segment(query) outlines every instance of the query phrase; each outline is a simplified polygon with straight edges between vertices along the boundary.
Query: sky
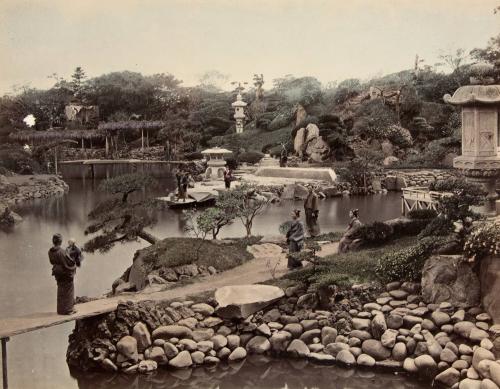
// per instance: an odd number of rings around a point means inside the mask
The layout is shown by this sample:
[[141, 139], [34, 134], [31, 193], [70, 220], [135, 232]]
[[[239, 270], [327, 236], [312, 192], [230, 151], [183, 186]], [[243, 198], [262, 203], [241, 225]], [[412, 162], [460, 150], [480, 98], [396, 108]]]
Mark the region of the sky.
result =
[[29, 84], [34, 87], [47, 88], [54, 83], [48, 76], [55, 73], [68, 79], [75, 67], [82, 66], [89, 78], [114, 71], [131, 70], [145, 74], [172, 73], [187, 86], [196, 85], [204, 72], [216, 70], [229, 76], [228, 81], [251, 81], [254, 73], [264, 74], [264, 88], [270, 87], [272, 79], [288, 74], [296, 76], [314, 76], [324, 83], [353, 77], [364, 79], [374, 76], [412, 68], [416, 53], [430, 66], [438, 62], [438, 55], [462, 48], [467, 50], [485, 46], [489, 38], [500, 33], [500, 15], [492, 12], [500, 4], [500, 0], [215, 0], [0, 0], [0, 94], [10, 93], [14, 86]]

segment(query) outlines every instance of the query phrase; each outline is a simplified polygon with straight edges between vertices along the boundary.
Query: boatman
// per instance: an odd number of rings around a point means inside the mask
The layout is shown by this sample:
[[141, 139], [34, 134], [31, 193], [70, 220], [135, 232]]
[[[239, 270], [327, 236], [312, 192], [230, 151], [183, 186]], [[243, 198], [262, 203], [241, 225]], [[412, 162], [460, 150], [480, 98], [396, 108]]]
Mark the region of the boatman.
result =
[[51, 247], [48, 253], [50, 263], [53, 265], [52, 270], [52, 274], [55, 278], [57, 283], [57, 313], [61, 315], [70, 315], [76, 312], [74, 309], [74, 277], [76, 270], [76, 263], [67, 255], [65, 250], [61, 246], [63, 240], [61, 234], [55, 234], [52, 238], [53, 247]]

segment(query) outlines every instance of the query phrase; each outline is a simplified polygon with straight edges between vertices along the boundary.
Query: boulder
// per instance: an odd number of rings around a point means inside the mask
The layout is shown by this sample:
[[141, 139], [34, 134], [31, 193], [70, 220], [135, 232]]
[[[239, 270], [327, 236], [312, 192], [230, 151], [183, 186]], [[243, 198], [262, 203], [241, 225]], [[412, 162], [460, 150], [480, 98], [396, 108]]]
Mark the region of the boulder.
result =
[[302, 340], [298, 339], [294, 339], [290, 344], [286, 350], [291, 356], [296, 357], [305, 357], [310, 353], [309, 349], [305, 343]]
[[173, 338], [179, 338], [177, 339], [186, 338], [190, 339], [194, 336], [192, 330], [186, 327], [177, 325], [170, 325], [166, 326], [161, 326], [154, 330], [152, 334], [153, 339], [159, 338], [167, 340]]
[[215, 293], [215, 298], [218, 304], [216, 314], [221, 317], [226, 319], [245, 318], [273, 303], [284, 296], [283, 290], [278, 287], [266, 285], [256, 285], [249, 285], [227, 286], [217, 289]]
[[[480, 275], [482, 298], [482, 304], [485, 309], [490, 315], [495, 323], [500, 323], [500, 300], [498, 297], [500, 293], [500, 262], [497, 257], [490, 256], [481, 259], [480, 271]], [[499, 206], [497, 201], [497, 211]]]
[[203, 315], [204, 316], [209, 316], [213, 314], [215, 310], [214, 309], [213, 307], [205, 303], [201, 303], [197, 304], [193, 304], [190, 308], [192, 310], [196, 313], [199, 313]]
[[341, 350], [337, 355], [336, 360], [341, 363], [349, 365], [352, 365], [356, 363], [356, 360], [353, 354], [348, 350]]
[[478, 278], [469, 264], [463, 261], [462, 256], [443, 255], [431, 256], [425, 263], [422, 272], [422, 292], [425, 303], [436, 303], [447, 302], [456, 307], [468, 307], [478, 305], [480, 298], [480, 286]]
[[480, 389], [499, 389], [498, 385], [495, 384], [492, 380], [488, 379], [483, 379], [481, 383]]
[[472, 361], [472, 365], [476, 371], [479, 371], [478, 367], [480, 362], [484, 360], [489, 360], [494, 361], [495, 359], [494, 354], [490, 351], [480, 347], [477, 347], [474, 352]]
[[247, 354], [247, 351], [242, 347], [236, 347], [231, 353], [228, 358], [229, 361], [238, 361], [246, 358]]
[[370, 339], [362, 342], [362, 351], [366, 354], [371, 356], [378, 361], [388, 359], [391, 355], [391, 351], [382, 345], [380, 341], [374, 339]]
[[193, 363], [191, 356], [191, 355], [188, 351], [184, 350], [179, 353], [179, 354], [169, 361], [169, 365], [176, 368], [185, 368], [191, 366]]
[[469, 378], [465, 378], [465, 379], [461, 381], [459, 385], [459, 389], [481, 389], [481, 381], [477, 380], [474, 380]]
[[372, 334], [375, 339], [380, 339], [387, 329], [387, 326], [385, 318], [383, 314], [379, 313], [380, 314], [376, 314], [372, 320], [371, 325]]
[[290, 343], [292, 336], [290, 332], [284, 331], [278, 331], [273, 334], [269, 340], [270, 341], [272, 350], [279, 353], [280, 352], [284, 352], [287, 348]]
[[374, 358], [366, 354], [360, 354], [357, 359], [357, 364], [361, 366], [371, 367], [375, 366], [376, 362]]
[[419, 373], [429, 378], [435, 377], [434, 376], [437, 371], [438, 367], [435, 361], [431, 356], [427, 355], [422, 355], [415, 358], [415, 365], [417, 368]]
[[149, 331], [147, 327], [144, 323], [140, 322], [137, 322], [133, 328], [132, 335], [136, 340], [137, 342], [137, 348], [139, 353], [143, 353], [145, 349], [152, 345], [151, 340], [151, 336]]
[[449, 368], [439, 374], [435, 377], [435, 381], [445, 385], [449, 387], [451, 387], [460, 381], [460, 373], [457, 369], [453, 368]]
[[254, 337], [250, 339], [246, 345], [246, 349], [247, 349], [249, 353], [256, 354], [262, 354], [270, 350], [271, 346], [270, 342], [269, 341], [266, 337], [262, 336], [254, 336]]
[[137, 340], [133, 337], [128, 335], [121, 338], [116, 345], [117, 351], [127, 359], [125, 360], [132, 360], [137, 363], [138, 359], [138, 351]]
[[490, 376], [492, 381], [499, 386], [500, 386], [500, 364], [496, 362], [490, 365]]
[[157, 362], [152, 360], [142, 360], [144, 361], [140, 361], [138, 365], [137, 371], [141, 373], [146, 373], [151, 372], [157, 370], [158, 366]]
[[394, 347], [394, 346], [396, 342], [396, 338], [399, 334], [398, 331], [391, 329], [387, 329], [382, 335], [380, 339], [383, 346], [386, 347], [390, 348]]

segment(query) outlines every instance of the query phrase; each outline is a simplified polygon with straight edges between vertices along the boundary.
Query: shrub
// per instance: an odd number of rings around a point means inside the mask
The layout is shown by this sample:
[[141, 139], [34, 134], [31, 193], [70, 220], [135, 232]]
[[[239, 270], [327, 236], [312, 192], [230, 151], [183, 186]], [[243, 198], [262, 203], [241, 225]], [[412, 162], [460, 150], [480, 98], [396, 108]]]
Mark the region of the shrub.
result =
[[203, 154], [200, 152], [192, 152], [184, 154], [184, 159], [191, 161], [194, 160], [199, 160], [204, 158]]
[[433, 237], [428, 237], [421, 240], [416, 244], [407, 248], [390, 252], [379, 258], [375, 270], [378, 278], [384, 282], [400, 281], [404, 280], [418, 282], [421, 278], [423, 265], [427, 259], [432, 253], [434, 249], [444, 244], [445, 239], [436, 239]]
[[482, 222], [474, 227], [471, 233], [466, 239], [464, 246], [464, 255], [471, 261], [479, 260], [490, 255], [498, 256], [500, 253], [500, 224], [492, 222]]
[[21, 174], [32, 174], [40, 171], [40, 165], [30, 154], [23, 150], [20, 146], [16, 145], [8, 144], [4, 144], [0, 149], [0, 166], [10, 171]]
[[361, 239], [363, 242], [363, 244], [370, 245], [378, 245], [383, 243], [387, 241], [392, 237], [393, 233], [393, 228], [389, 225], [385, 223], [376, 221], [375, 222], [361, 226], [356, 232], [353, 239]]
[[433, 219], [437, 217], [437, 213], [435, 210], [431, 209], [414, 209], [409, 212], [408, 215], [409, 218], [415, 220], [420, 220]]
[[259, 162], [264, 156], [264, 154], [260, 152], [252, 151], [247, 151], [249, 152], [244, 152], [239, 154], [237, 158], [238, 162], [243, 163], [255, 164]]
[[392, 239], [397, 239], [406, 236], [413, 236], [417, 235], [430, 223], [431, 219], [413, 219], [411, 220], [402, 220], [391, 224], [393, 231]]

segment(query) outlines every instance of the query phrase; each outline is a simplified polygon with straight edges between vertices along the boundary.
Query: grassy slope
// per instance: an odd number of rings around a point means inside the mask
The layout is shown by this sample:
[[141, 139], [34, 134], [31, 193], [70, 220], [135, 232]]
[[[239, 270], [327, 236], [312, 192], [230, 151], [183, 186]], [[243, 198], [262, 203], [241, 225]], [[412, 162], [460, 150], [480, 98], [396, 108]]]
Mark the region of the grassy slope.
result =
[[[274, 145], [289, 141], [291, 132], [291, 127], [286, 127], [273, 131], [267, 131], [255, 129], [256, 130], [246, 130], [241, 134], [232, 134], [223, 136], [220, 144], [219, 145], [233, 149], [243, 148], [248, 151], [257, 151], [261, 152], [263, 147], [267, 145]], [[219, 138], [217, 138], [217, 143], [219, 143]]]
[[339, 284], [346, 284], [358, 283], [377, 280], [375, 272], [375, 268], [378, 258], [386, 253], [390, 250], [398, 250], [409, 246], [415, 242], [415, 237], [409, 237], [393, 241], [381, 247], [368, 248], [353, 252], [325, 257], [315, 269], [309, 268], [297, 271], [286, 276], [286, 278], [298, 280], [305, 280], [309, 279], [312, 283], [327, 285], [334, 283]]
[[213, 266], [219, 271], [229, 269], [239, 265], [251, 259], [253, 256], [246, 251], [246, 246], [256, 242], [250, 242], [246, 239], [235, 239], [233, 244], [216, 244], [209, 240], [203, 241], [193, 238], [166, 238], [158, 243], [141, 250], [143, 255], [144, 264], [149, 267], [150, 271], [155, 269], [171, 267], [195, 263], [199, 265], [209, 266]]

